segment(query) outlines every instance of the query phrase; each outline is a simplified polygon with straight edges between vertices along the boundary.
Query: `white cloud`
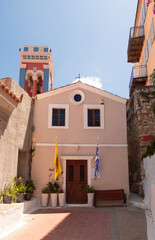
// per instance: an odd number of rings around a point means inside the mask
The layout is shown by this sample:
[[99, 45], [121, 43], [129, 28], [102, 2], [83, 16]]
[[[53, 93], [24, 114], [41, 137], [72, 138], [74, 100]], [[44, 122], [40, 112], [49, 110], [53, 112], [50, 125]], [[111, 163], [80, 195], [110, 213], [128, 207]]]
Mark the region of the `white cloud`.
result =
[[[85, 83], [89, 85], [94, 86], [94, 87], [102, 89], [102, 83], [100, 78], [99, 77], [95, 77], [94, 75], [94, 77], [90, 76], [88, 77], [80, 77], [80, 81], [83, 83]], [[77, 79], [72, 82], [74, 83], [79, 81], [79, 78], [77, 78]]]

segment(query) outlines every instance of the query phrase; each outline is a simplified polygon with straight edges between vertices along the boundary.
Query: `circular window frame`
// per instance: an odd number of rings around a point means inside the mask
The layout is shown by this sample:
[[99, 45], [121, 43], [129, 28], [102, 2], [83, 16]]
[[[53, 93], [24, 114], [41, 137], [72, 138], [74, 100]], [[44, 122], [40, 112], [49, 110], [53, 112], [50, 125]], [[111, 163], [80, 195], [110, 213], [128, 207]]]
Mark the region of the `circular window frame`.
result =
[[[76, 90], [72, 92], [70, 98], [71, 96], [71, 102], [75, 104], [75, 105], [79, 105], [83, 103], [85, 99], [85, 94], [80, 90]], [[75, 101], [74, 97], [76, 96], [74, 95], [80, 95], [81, 96], [81, 100], [79, 101]]]

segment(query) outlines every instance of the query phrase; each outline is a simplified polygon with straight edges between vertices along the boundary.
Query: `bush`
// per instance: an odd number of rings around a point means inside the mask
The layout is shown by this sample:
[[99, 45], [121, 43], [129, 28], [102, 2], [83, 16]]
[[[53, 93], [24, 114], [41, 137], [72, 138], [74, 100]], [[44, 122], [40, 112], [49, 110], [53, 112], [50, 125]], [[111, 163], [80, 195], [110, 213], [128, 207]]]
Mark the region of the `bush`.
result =
[[17, 197], [16, 196], [16, 192], [14, 190], [14, 183], [12, 179], [7, 185], [6, 183], [2, 191], [0, 191], [0, 195], [4, 197], [3, 198], [7, 197], [5, 196], [12, 197], [12, 201], [15, 202], [16, 202]]
[[151, 145], [147, 147], [147, 150], [145, 154], [143, 154], [142, 158], [147, 158], [145, 157], [151, 156], [155, 154], [155, 140], [154, 140]]
[[85, 192], [88, 193], [94, 193], [95, 192], [95, 188], [94, 190], [93, 186], [87, 185], [85, 189]]
[[46, 187], [42, 189], [42, 193], [50, 193], [49, 187]]
[[53, 182], [50, 182], [47, 184], [50, 191], [50, 193], [58, 193], [59, 191], [60, 186], [57, 182], [51, 183]]
[[25, 183], [26, 188], [26, 192], [33, 193], [36, 188], [34, 184], [33, 180], [29, 180], [31, 181], [26, 181], [26, 185]]
[[14, 179], [14, 186], [13, 184], [14, 192], [17, 193], [25, 193], [26, 191], [26, 187], [23, 183], [22, 181], [22, 177], [17, 178], [16, 176]]

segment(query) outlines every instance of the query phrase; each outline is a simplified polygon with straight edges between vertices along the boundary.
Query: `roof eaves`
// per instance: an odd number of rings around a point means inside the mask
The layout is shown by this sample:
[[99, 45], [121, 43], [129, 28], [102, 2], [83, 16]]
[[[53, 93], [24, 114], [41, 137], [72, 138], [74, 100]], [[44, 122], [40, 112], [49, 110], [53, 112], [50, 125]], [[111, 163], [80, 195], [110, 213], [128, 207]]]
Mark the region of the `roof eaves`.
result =
[[8, 86], [7, 88], [5, 84], [0, 82], [0, 86], [2, 89], [4, 91], [15, 101], [18, 103], [20, 103], [22, 101], [23, 95], [22, 93], [20, 97], [20, 98], [16, 96], [14, 92], [11, 90], [9, 90]]
[[66, 91], [74, 89], [75, 85], [81, 87], [81, 88], [83, 87], [87, 90], [93, 92], [102, 96], [104, 92], [105, 97], [112, 99], [116, 101], [126, 103], [127, 99], [119, 96], [112, 93], [110, 93], [107, 91], [97, 88], [93, 86], [91, 86], [85, 83], [83, 83], [80, 81], [73, 83], [68, 85], [57, 88], [45, 93], [39, 94], [37, 95], [37, 99], [40, 100], [56, 94], [62, 93], [63, 90]]

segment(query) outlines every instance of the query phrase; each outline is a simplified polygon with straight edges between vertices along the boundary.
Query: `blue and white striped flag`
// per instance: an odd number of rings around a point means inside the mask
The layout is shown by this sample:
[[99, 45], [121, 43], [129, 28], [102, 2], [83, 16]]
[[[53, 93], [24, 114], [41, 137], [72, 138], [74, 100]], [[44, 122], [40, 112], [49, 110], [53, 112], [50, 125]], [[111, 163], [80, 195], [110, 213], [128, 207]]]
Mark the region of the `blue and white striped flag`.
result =
[[99, 145], [97, 140], [96, 156], [95, 161], [95, 167], [94, 180], [96, 179], [99, 173], [99, 160], [98, 149], [98, 145]]

